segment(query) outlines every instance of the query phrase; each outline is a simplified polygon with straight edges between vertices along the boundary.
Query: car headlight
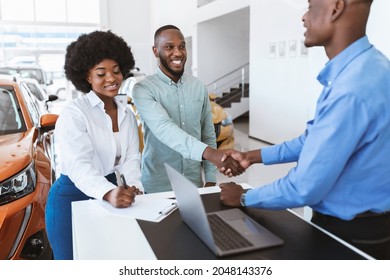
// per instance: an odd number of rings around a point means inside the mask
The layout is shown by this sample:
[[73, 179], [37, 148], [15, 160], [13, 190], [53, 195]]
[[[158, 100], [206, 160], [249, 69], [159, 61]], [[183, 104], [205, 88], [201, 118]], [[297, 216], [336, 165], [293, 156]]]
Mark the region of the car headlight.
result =
[[36, 184], [35, 179], [35, 173], [31, 164], [30, 166], [15, 176], [0, 184], [0, 205], [6, 204], [13, 201], [25, 196], [33, 192]]
[[223, 125], [221, 126], [226, 126], [234, 124], [233, 123], [232, 118], [229, 114], [224, 120], [222, 120], [221, 124]]

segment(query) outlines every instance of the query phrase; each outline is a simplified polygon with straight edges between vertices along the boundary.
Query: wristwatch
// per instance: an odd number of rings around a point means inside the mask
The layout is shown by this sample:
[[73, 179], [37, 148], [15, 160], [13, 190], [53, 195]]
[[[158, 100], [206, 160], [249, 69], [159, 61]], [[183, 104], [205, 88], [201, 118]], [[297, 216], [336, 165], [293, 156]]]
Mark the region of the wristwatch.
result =
[[246, 205], [245, 201], [246, 193], [243, 193], [240, 198], [240, 203], [244, 208]]

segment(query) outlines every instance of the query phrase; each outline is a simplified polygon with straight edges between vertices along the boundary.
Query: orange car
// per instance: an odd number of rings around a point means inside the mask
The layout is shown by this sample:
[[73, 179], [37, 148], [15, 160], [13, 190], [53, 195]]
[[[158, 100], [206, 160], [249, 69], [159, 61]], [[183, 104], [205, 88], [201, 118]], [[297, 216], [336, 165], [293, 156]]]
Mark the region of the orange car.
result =
[[45, 232], [44, 212], [47, 194], [53, 179], [52, 161], [50, 158], [52, 131], [59, 115], [45, 114], [39, 108], [38, 101], [24, 82], [11, 77], [0, 76], [0, 259], [50, 259], [52, 254]]

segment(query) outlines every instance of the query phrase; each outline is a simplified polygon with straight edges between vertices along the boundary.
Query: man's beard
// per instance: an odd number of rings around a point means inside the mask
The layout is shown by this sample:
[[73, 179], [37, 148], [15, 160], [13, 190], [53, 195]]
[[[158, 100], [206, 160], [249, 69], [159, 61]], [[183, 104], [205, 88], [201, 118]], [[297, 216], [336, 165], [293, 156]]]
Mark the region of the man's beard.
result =
[[[163, 67], [173, 76], [177, 78], [179, 78], [183, 75], [184, 71], [184, 67], [183, 66], [183, 70], [179, 71], [175, 71], [169, 67], [168, 63], [167, 62], [166, 63], [167, 59], [166, 60], [164, 56], [163, 59], [160, 59], [160, 62]], [[161, 58], [161, 55], [160, 56]]]

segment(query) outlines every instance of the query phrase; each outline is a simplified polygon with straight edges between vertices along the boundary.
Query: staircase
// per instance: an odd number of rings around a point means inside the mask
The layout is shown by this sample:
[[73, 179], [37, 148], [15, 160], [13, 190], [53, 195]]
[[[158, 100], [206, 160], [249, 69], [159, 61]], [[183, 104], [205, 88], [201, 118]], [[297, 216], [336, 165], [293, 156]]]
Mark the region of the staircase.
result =
[[225, 108], [227, 112], [233, 120], [249, 111], [249, 83], [241, 83], [238, 88], [231, 88], [229, 92], [224, 92], [221, 97], [215, 98], [215, 102]]
[[228, 73], [222, 77], [211, 83], [208, 86], [209, 93], [214, 96], [214, 101], [221, 106], [224, 107], [227, 112], [233, 120], [249, 111], [249, 63], [246, 63], [240, 67]]

